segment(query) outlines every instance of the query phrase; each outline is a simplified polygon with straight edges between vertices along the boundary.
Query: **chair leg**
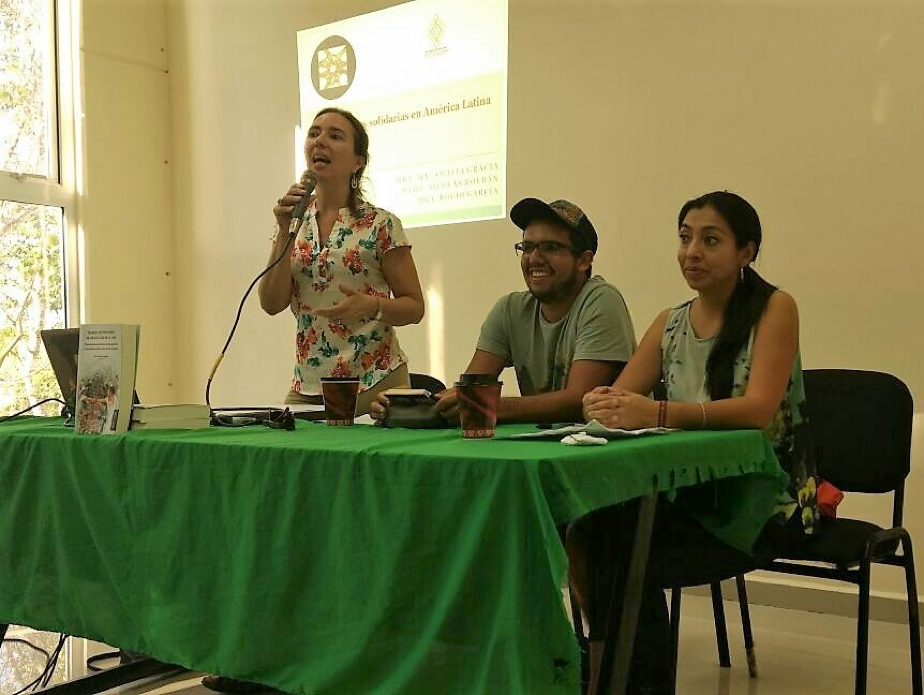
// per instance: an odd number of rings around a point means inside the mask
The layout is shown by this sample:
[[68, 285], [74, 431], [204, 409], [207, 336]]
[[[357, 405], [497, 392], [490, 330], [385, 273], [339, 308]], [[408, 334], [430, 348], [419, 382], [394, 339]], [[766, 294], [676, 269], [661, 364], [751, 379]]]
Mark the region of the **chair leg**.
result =
[[582, 611], [573, 588], [569, 580], [568, 585], [568, 593], [574, 631], [579, 645], [580, 657], [580, 669], [582, 686], [585, 692], [589, 680], [590, 662], [590, 650], [589, 637], [585, 635]]
[[676, 687], [679, 647], [680, 610], [682, 593], [680, 587], [672, 587], [671, 592], [670, 621], [671, 657], [671, 666], [670, 693], [673, 695], [676, 693]]
[[568, 590], [570, 605], [573, 626], [575, 633], [580, 643], [586, 639], [585, 635], [581, 608], [570, 582], [568, 584]]
[[720, 666], [724, 668], [731, 667], [726, 622], [720, 582], [713, 582], [710, 586], [713, 606], [719, 662]]
[[855, 695], [865, 695], [867, 682], [867, 665], [869, 625], [870, 579], [870, 563], [865, 558], [861, 563], [859, 573], [859, 596], [856, 656]]
[[746, 652], [749, 674], [751, 678], [757, 678], [757, 667], [756, 654], [753, 637], [749, 612], [749, 607], [746, 587], [746, 583], [744, 575], [736, 575], [736, 583], [742, 622], [743, 635]]
[[908, 601], [911, 663], [912, 675], [912, 695], [922, 695], [922, 671], [919, 611], [912, 546], [910, 536], [906, 536], [902, 540], [902, 550], [905, 563], [906, 587]]

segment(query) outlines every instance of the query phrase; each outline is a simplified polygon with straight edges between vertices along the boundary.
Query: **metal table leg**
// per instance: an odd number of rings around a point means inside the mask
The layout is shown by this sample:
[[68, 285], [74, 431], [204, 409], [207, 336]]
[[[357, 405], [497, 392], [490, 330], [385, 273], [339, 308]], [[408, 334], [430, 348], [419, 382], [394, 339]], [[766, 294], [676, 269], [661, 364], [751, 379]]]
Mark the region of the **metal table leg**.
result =
[[624, 695], [627, 687], [640, 606], [643, 594], [645, 577], [658, 498], [657, 492], [638, 500], [638, 515], [632, 547], [631, 559], [627, 567], [618, 568], [616, 577], [612, 584], [609, 605], [607, 630], [595, 695]]

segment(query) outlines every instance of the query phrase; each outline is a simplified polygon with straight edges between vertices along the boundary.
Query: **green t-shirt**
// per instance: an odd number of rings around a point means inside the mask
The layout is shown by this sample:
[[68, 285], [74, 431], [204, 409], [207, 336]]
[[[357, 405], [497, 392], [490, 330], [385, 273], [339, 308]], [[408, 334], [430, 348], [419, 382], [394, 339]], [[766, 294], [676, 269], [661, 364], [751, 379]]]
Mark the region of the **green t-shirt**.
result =
[[566, 315], [555, 324], [547, 322], [541, 315], [539, 302], [528, 291], [511, 293], [499, 299], [483, 323], [476, 348], [503, 358], [507, 367], [515, 367], [520, 391], [523, 396], [541, 394], [563, 389], [566, 385], [572, 362], [579, 360], [627, 362], [636, 348], [634, 329], [623, 297], [617, 289], [598, 275], [586, 281]]

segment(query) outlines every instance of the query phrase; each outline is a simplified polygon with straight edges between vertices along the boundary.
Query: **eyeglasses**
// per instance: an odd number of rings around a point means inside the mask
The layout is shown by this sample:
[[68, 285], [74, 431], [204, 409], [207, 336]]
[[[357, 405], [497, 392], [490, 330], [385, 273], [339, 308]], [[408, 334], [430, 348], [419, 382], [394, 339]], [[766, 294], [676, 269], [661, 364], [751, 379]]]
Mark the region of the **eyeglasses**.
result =
[[530, 255], [534, 251], [538, 250], [540, 254], [544, 256], [558, 254], [567, 251], [573, 251], [574, 247], [554, 241], [547, 241], [533, 242], [525, 241], [517, 242], [514, 246], [515, 250], [518, 255]]

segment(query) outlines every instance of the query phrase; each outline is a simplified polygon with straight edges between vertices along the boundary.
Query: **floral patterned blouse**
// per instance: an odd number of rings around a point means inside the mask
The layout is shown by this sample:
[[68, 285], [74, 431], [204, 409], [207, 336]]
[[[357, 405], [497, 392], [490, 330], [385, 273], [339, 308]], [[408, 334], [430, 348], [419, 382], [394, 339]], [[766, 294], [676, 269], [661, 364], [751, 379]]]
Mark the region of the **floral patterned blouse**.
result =
[[291, 251], [292, 291], [290, 307], [297, 320], [296, 358], [292, 388], [295, 392], [307, 395], [321, 394], [320, 378], [327, 376], [359, 376], [361, 391], [370, 388], [407, 360], [400, 347], [393, 327], [368, 317], [349, 323], [312, 314], [313, 309], [331, 307], [346, 298], [340, 289], [341, 284], [360, 292], [387, 299], [391, 291], [384, 275], [382, 259], [392, 249], [409, 246], [400, 221], [394, 214], [362, 201], [357, 216], [347, 208], [341, 209], [325, 245], [320, 245], [314, 200], [308, 209], [308, 217], [302, 227]]
[[[816, 498], [816, 470], [809, 443], [810, 435], [805, 407], [805, 396], [800, 355], [797, 351], [785, 395], [770, 425], [764, 432], [773, 447], [781, 468], [789, 475], [789, 484], [779, 494], [773, 516], [780, 523], [800, 523], [806, 534], [814, 533], [819, 516]], [[695, 336], [689, 321], [690, 301], [678, 307], [670, 310], [661, 341], [662, 357], [662, 371], [668, 400], [702, 402], [711, 400], [705, 381], [706, 363], [715, 338], [701, 339]], [[755, 331], [752, 330], [749, 341], [741, 350], [734, 363], [732, 397], [741, 396], [747, 389]]]

